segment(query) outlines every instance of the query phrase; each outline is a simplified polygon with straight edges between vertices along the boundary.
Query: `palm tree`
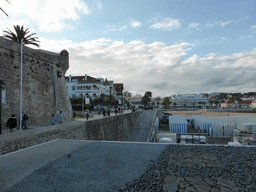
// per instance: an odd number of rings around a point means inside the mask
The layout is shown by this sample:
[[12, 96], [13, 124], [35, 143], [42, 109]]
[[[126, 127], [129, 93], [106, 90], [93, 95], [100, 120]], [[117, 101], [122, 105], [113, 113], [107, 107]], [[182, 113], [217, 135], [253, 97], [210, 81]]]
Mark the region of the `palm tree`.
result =
[[28, 34], [30, 33], [30, 32], [28, 28], [25, 30], [23, 24], [21, 27], [18, 25], [14, 25], [15, 33], [14, 33], [10, 30], [7, 27], [8, 31], [4, 30], [3, 32], [4, 32], [3, 38], [4, 37], [15, 42], [20, 43], [21, 43], [21, 39], [23, 42], [23, 44], [30, 44], [34, 45], [38, 47], [41, 45], [37, 44], [41, 42], [37, 40], [39, 38], [37, 37], [31, 37], [37, 33]]

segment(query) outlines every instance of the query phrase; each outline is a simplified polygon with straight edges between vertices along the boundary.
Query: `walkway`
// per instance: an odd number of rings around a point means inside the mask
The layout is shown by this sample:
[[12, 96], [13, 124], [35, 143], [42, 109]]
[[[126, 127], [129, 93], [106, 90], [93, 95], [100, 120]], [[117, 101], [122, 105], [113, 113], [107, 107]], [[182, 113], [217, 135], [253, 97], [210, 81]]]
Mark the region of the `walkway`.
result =
[[[47, 129], [48, 130], [53, 129], [56, 127], [67, 126], [71, 124], [75, 124], [80, 123], [84, 121], [87, 121], [86, 118], [76, 117], [75, 120], [70, 121], [66, 121], [62, 124], [57, 124], [53, 126], [49, 124], [33, 126], [29, 126], [29, 121], [28, 124], [28, 128], [25, 130], [20, 131], [19, 129], [14, 129], [14, 133], [10, 133], [8, 129], [4, 129], [3, 128], [2, 133], [0, 136], [0, 142], [6, 140], [16, 137], [20, 137], [29, 135], [33, 133], [40, 133]], [[103, 117], [102, 113], [101, 115], [93, 115], [91, 118], [90, 116], [88, 121], [89, 121], [97, 119], [102, 119]], [[124, 114], [129, 113], [131, 113], [131, 110], [125, 110]], [[110, 117], [111, 116], [115, 116], [115, 113], [111, 113]], [[122, 114], [117, 114], [120, 115]], [[107, 118], [106, 116], [105, 118]]]
[[139, 122], [134, 129], [132, 134], [129, 139], [129, 141], [140, 142], [146, 142], [149, 134], [150, 129], [152, 125], [156, 111], [154, 110], [144, 110], [142, 114], [141, 120]]
[[165, 148], [166, 144], [146, 143], [120, 142], [93, 141], [56, 140], [22, 150], [4, 155], [0, 157], [0, 191], [24, 191], [28, 192], [37, 191], [46, 192], [57, 191], [117, 191], [120, 189], [125, 188], [125, 184], [131, 182], [136, 179], [146, 170], [148, 166], [161, 152]]

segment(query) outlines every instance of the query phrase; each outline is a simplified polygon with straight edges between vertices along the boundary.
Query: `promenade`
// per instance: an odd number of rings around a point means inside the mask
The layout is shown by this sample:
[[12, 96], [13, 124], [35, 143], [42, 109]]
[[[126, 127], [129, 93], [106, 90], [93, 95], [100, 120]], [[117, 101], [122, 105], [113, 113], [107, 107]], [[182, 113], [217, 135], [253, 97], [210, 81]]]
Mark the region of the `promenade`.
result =
[[[101, 114], [100, 115], [96, 114], [93, 114], [88, 120], [85, 118], [79, 117], [75, 117], [74, 120], [69, 121], [65, 121], [61, 124], [57, 123], [56, 125], [50, 125], [50, 123], [48, 124], [32, 126], [29, 125], [29, 119], [28, 122], [28, 128], [24, 130], [19, 131], [21, 130], [19, 128], [15, 129], [14, 129], [13, 133], [10, 133], [9, 129], [2, 129], [2, 133], [0, 136], [0, 142], [6, 140], [8, 140], [14, 137], [19, 137], [26, 136], [30, 134], [37, 133], [41, 133], [45, 131], [43, 130], [49, 130], [53, 129], [57, 127], [66, 126], [68, 126], [72, 124], [74, 125], [85, 121], [90, 121], [98, 119], [107, 118], [107, 114], [104, 118], [101, 112]], [[117, 115], [120, 115], [130, 113], [133, 111], [129, 110], [125, 110], [122, 114], [118, 113]], [[111, 113], [110, 116], [111, 117], [115, 116], [115, 113]], [[49, 120], [50, 122], [50, 119]]]

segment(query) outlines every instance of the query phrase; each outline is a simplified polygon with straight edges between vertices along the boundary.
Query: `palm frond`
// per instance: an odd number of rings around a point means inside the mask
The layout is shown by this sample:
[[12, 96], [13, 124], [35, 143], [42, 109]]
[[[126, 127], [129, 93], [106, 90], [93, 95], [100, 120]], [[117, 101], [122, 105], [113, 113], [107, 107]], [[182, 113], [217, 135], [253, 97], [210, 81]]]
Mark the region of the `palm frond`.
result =
[[13, 28], [14, 26], [15, 33], [13, 32], [9, 29], [3, 31], [4, 35], [2, 36], [15, 42], [21, 43], [21, 40], [23, 40], [23, 44], [30, 44], [34, 45], [38, 47], [40, 47], [39, 43], [41, 42], [37, 40], [39, 38], [37, 37], [32, 37], [37, 33], [34, 33], [30, 34], [30, 32], [28, 28], [26, 29], [24, 29], [24, 26], [14, 25]]

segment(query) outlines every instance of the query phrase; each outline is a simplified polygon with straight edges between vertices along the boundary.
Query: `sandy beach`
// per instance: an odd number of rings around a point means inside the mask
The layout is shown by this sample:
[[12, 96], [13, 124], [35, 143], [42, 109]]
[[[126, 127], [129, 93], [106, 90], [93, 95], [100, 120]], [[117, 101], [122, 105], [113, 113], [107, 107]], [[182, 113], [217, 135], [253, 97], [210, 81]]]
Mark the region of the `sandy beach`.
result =
[[228, 117], [237, 116], [256, 116], [256, 113], [242, 113], [226, 112], [210, 112], [202, 110], [192, 111], [193, 110], [189, 111], [181, 111], [167, 110], [169, 111], [164, 111], [164, 113], [168, 113], [174, 115], [179, 115], [184, 117], [188, 117], [192, 115], [202, 115], [208, 117], [226, 117], [230, 116]]

